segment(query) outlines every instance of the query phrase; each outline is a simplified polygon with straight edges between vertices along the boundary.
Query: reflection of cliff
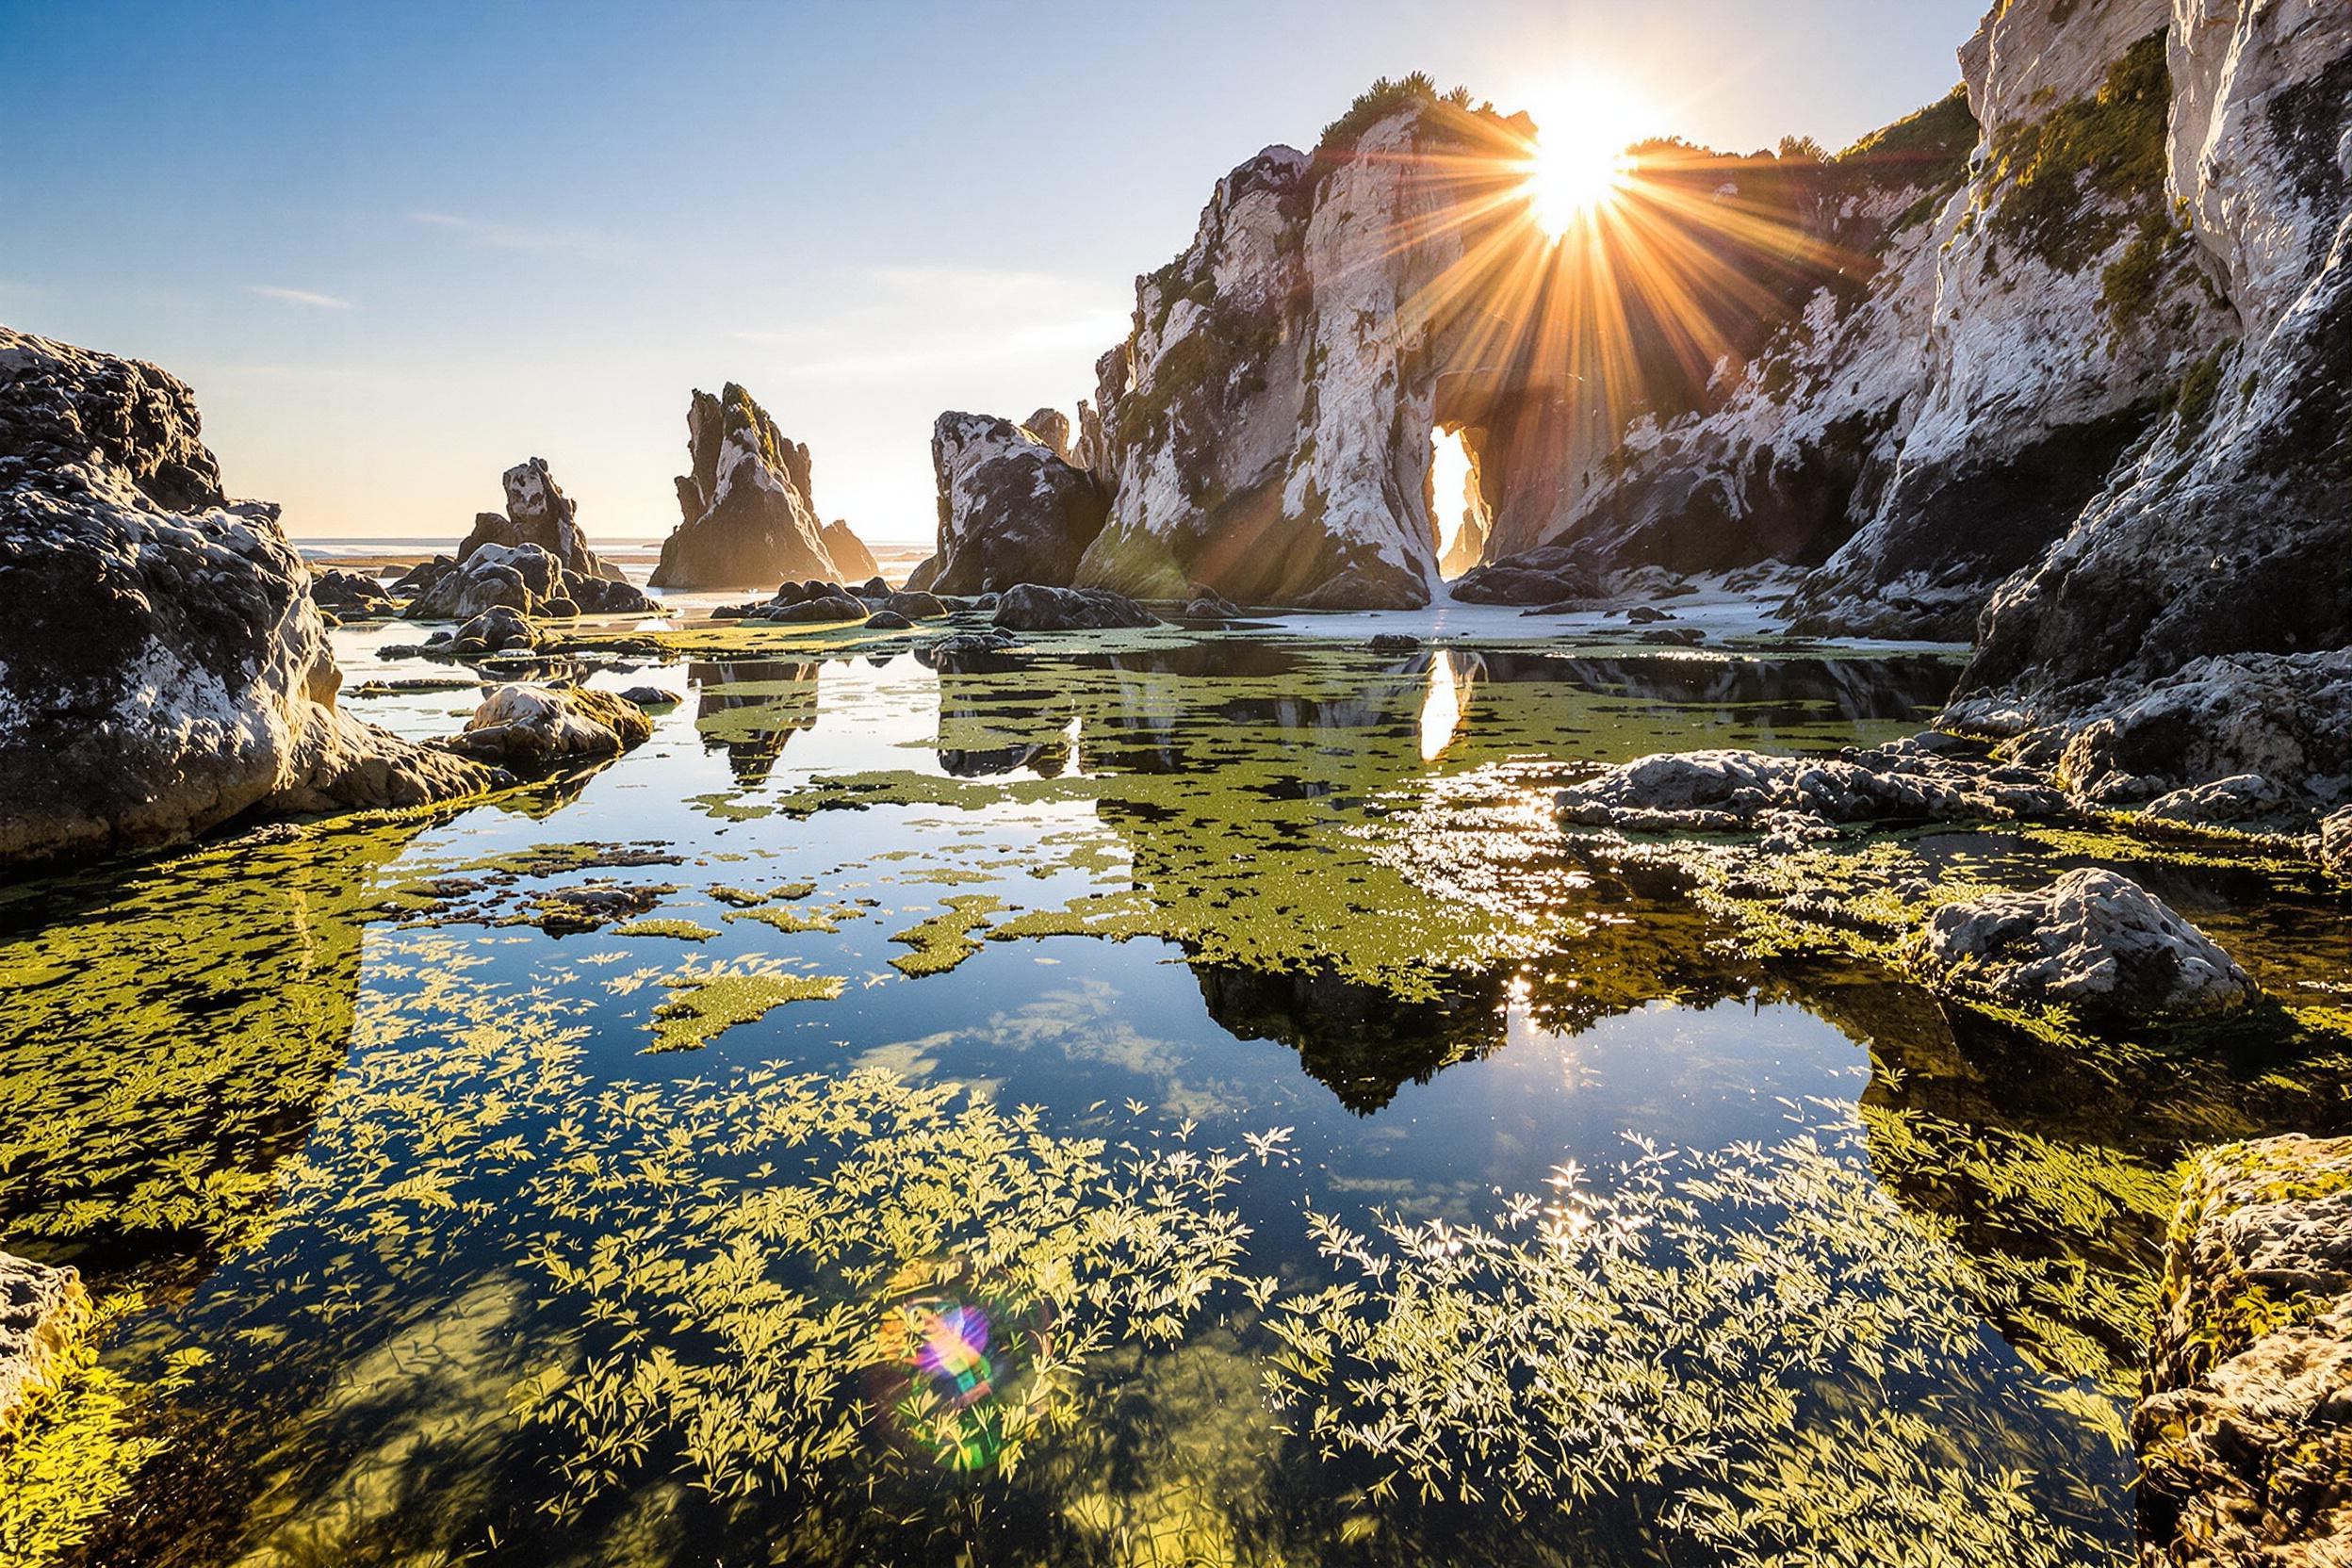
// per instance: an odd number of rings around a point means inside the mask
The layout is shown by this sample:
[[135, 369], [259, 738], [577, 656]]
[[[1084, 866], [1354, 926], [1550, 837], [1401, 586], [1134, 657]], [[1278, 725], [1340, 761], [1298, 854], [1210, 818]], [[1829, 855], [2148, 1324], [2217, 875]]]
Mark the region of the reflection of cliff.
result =
[[766, 660], [691, 663], [687, 675], [697, 690], [696, 727], [707, 745], [724, 745], [735, 778], [749, 785], [763, 782], [793, 733], [815, 727], [818, 715], [818, 663]]
[[139, 1255], [168, 1237], [207, 1248], [230, 1239], [265, 1211], [274, 1195], [272, 1166], [304, 1139], [319, 1101], [343, 1062], [353, 1014], [364, 927], [379, 893], [373, 876], [428, 825], [415, 819], [387, 826], [308, 829], [245, 840], [134, 869], [115, 867], [15, 889], [0, 906], [0, 1228], [15, 1247], [63, 1259], [95, 1244], [102, 1265], [121, 1247]]
[[1008, 680], [1006, 677], [943, 665], [939, 672], [937, 756], [943, 771], [955, 777], [987, 777], [1027, 769], [1041, 777], [1057, 777], [1070, 765], [1074, 711], [1066, 691]]

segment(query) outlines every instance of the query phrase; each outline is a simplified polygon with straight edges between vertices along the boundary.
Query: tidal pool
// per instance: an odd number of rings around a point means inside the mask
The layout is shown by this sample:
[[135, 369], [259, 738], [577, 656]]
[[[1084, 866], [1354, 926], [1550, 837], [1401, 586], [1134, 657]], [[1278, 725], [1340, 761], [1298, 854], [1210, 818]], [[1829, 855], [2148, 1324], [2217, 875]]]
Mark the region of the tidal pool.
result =
[[[1728, 654], [1501, 643], [1379, 655], [1324, 635], [1162, 635], [1059, 645], [939, 672], [904, 653], [733, 633], [596, 682], [678, 691], [651, 743], [612, 765], [453, 813], [274, 829], [9, 890], [0, 910], [0, 1247], [82, 1268], [105, 1312], [99, 1348], [0, 1472], [0, 1556], [58, 1563], [1284, 1563], [2124, 1562], [2133, 1531], [2124, 1426], [2182, 1153], [2220, 1137], [2344, 1122], [2341, 985], [2352, 949], [2342, 904], [2249, 849], [2186, 855], [2114, 837], [1942, 831], [1894, 847], [1998, 879], [2126, 859], [2304, 1010], [2291, 1041], [2062, 1043], [1938, 1004], [1864, 955], [1782, 952], [1672, 877], [1583, 857], [1550, 823], [1553, 786], [1646, 751], [1723, 744], [1825, 751], [1916, 729], [1954, 674], [1942, 654], [1755, 645]], [[469, 694], [397, 689], [354, 704], [406, 733], [446, 731]], [[351, 683], [415, 674], [342, 633]]]

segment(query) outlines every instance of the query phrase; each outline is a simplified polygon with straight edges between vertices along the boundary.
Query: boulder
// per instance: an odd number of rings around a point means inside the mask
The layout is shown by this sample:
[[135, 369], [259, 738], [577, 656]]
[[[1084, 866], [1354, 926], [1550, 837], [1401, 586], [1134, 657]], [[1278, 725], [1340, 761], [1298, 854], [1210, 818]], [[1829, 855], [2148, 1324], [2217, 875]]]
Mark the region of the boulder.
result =
[[1015, 631], [1102, 629], [1159, 625], [1159, 618], [1123, 596], [1098, 589], [1066, 589], [1023, 582], [1004, 590], [996, 608], [992, 623], [998, 628]]
[[363, 574], [329, 568], [312, 571], [311, 596], [321, 608], [335, 610], [347, 618], [394, 614], [400, 606], [376, 580]]
[[1373, 636], [1366, 645], [1369, 651], [1379, 654], [1400, 654], [1413, 652], [1421, 646], [1421, 639], [1407, 633], [1380, 633]]
[[454, 752], [517, 770], [540, 770], [571, 760], [617, 755], [651, 737], [652, 724], [636, 704], [612, 694], [579, 687], [556, 688], [524, 682], [495, 687], [484, 698], [459, 735], [437, 743]]
[[2139, 813], [2145, 817], [2194, 825], [2224, 825], [2246, 824], [2276, 817], [2291, 807], [2288, 792], [2260, 774], [2244, 773], [2167, 792], [2149, 802]]
[[890, 612], [912, 619], [937, 618], [950, 613], [950, 607], [934, 594], [921, 591], [903, 591], [890, 595], [883, 599], [881, 608]]
[[2336, 1568], [2352, 1535], [2352, 1139], [2287, 1135], [2226, 1146], [2200, 1155], [2185, 1182], [2172, 1231], [2148, 1368], [2131, 1427], [2141, 1467], [2137, 1491], [2142, 1568]]
[[843, 519], [837, 519], [822, 528], [820, 537], [835, 573], [843, 579], [865, 578], [887, 593], [887, 587], [882, 585], [879, 564], [869, 549]]
[[2030, 769], [1988, 764], [1952, 755], [1930, 736], [1865, 750], [1850, 749], [1834, 759], [1786, 757], [1739, 749], [1656, 754], [1610, 768], [1592, 779], [1560, 792], [1555, 799], [1562, 822], [1646, 832], [1779, 832], [1793, 825], [1935, 821], [2041, 816], [2064, 809], [2065, 798]]
[[501, 606], [530, 616], [564, 617], [585, 612], [646, 614], [659, 608], [638, 589], [619, 577], [593, 576], [567, 570], [554, 553], [536, 544], [477, 544], [469, 554], [443, 569], [417, 577], [420, 587], [402, 613], [409, 619], [466, 619]]
[[864, 623], [866, 629], [876, 631], [911, 629], [914, 623], [905, 615], [887, 609], [881, 609], [873, 612]]
[[53, 1267], [0, 1251], [0, 1447], [5, 1447], [16, 1433], [28, 1408], [52, 1382], [90, 1320], [91, 1304], [74, 1267]]
[[647, 686], [630, 687], [620, 694], [624, 700], [633, 703], [642, 708], [667, 707], [677, 705], [681, 699], [678, 694], [662, 688]]
[[515, 609], [501, 605], [484, 611], [465, 622], [449, 643], [449, 650], [460, 659], [469, 659], [495, 652], [536, 648], [543, 639], [539, 629], [530, 618]]
[[717, 397], [696, 389], [687, 413], [691, 472], [676, 479], [682, 521], [664, 543], [650, 583], [655, 587], [681, 589], [726, 587], [808, 576], [837, 578], [811, 499], [809, 449], [783, 438], [771, 416], [738, 384], [728, 383]]
[[906, 588], [957, 596], [1002, 589], [1022, 582], [1057, 586], [1070, 585], [1086, 549], [1102, 528], [1108, 501], [1099, 482], [1009, 420], [949, 412], [935, 421], [932, 449], [939, 517], [936, 554], [907, 580]]
[[337, 709], [340, 679], [302, 561], [286, 541], [271, 504], [227, 502], [188, 388], [157, 368], [0, 328], [0, 601], [10, 608], [0, 621], [0, 862], [157, 844], [187, 837], [244, 812], [409, 806], [476, 792], [490, 782], [483, 769], [397, 738]]
[[1913, 965], [1936, 988], [2004, 1005], [2061, 1005], [2096, 1017], [2129, 1019], [2195, 1016], [2228, 1011], [2255, 998], [2258, 989], [2250, 977], [2208, 938], [2135, 883], [2111, 871], [2082, 868], [2036, 891], [1997, 893], [1936, 909], [1907, 950]]
[[1465, 573], [1451, 585], [1452, 597], [1464, 602], [1542, 606], [1570, 599], [1592, 599], [1605, 596], [1606, 589], [1600, 574], [1584, 561], [1582, 553], [1567, 547], [1545, 547], [1486, 564]]
[[865, 621], [869, 615], [869, 608], [863, 601], [842, 593], [834, 592], [816, 595], [790, 601], [775, 602], [759, 611], [753, 618], [780, 623], [821, 624]]

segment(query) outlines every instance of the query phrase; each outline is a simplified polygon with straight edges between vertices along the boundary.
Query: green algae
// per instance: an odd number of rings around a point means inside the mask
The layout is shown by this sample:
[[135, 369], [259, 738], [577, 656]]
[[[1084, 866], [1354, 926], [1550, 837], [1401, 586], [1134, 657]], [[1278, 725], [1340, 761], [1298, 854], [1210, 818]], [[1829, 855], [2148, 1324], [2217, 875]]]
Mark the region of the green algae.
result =
[[670, 917], [658, 917], [631, 921], [612, 927], [613, 936], [628, 938], [659, 938], [695, 942], [706, 941], [720, 935], [719, 930], [688, 919]]
[[785, 935], [808, 932], [838, 932], [841, 920], [858, 918], [862, 912], [854, 905], [838, 904], [823, 909], [809, 909], [766, 906], [731, 912], [723, 918], [728, 922], [752, 921], [768, 926]]
[[99, 1525], [132, 1501], [139, 1474], [171, 1447], [174, 1440], [146, 1420], [151, 1411], [190, 1387], [207, 1356], [200, 1348], [185, 1348], [171, 1354], [157, 1376], [143, 1381], [100, 1363], [96, 1343], [147, 1305], [139, 1292], [124, 1290], [99, 1304], [82, 1339], [64, 1353], [61, 1364], [17, 1431], [0, 1443], [0, 1561], [33, 1568], [73, 1560]]
[[831, 1001], [839, 998], [847, 983], [841, 977], [785, 973], [739, 965], [677, 972], [661, 981], [674, 995], [657, 1005], [648, 1025], [655, 1037], [648, 1051], [661, 1052], [698, 1049], [731, 1028], [759, 1020], [776, 1007], [796, 1001]]
[[988, 925], [991, 916], [1004, 908], [1004, 901], [989, 895], [956, 895], [945, 900], [945, 909], [891, 937], [890, 941], [909, 946], [915, 951], [890, 959], [890, 965], [912, 979], [948, 972], [980, 951], [980, 945], [970, 934]]

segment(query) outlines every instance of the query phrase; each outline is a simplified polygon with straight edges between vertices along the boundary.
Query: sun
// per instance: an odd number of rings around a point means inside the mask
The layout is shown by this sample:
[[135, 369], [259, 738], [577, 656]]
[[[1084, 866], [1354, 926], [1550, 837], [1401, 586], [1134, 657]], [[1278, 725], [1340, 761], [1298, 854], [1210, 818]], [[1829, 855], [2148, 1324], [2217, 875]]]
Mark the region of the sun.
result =
[[1626, 150], [1639, 134], [1640, 110], [1620, 93], [1598, 84], [1560, 90], [1536, 118], [1537, 131], [1523, 167], [1524, 190], [1532, 221], [1547, 237], [1557, 240], [1615, 201], [1636, 171], [1637, 159]]

